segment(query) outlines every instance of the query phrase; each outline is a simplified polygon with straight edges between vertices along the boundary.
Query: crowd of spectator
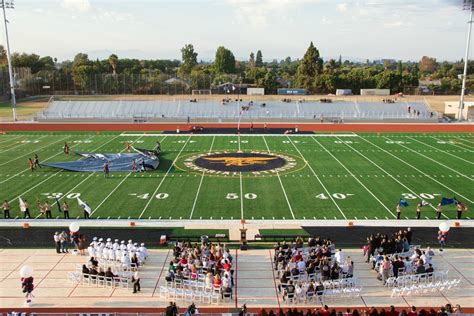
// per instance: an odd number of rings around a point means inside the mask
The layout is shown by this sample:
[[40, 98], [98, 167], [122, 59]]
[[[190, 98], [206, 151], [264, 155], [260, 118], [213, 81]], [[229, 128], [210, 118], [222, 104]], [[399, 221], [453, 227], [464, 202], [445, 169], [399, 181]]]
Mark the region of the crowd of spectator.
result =
[[166, 281], [177, 284], [182, 284], [184, 280], [197, 281], [204, 281], [204, 289], [219, 290], [222, 296], [227, 296], [232, 297], [232, 292], [234, 284], [233, 275], [234, 271], [232, 265], [233, 258], [226, 245], [210, 243], [204, 239], [201, 244], [177, 241], [173, 248], [173, 257], [169, 264], [167, 273], [165, 277]]
[[453, 307], [450, 303], [437, 309], [433, 308], [429, 309], [419, 309], [413, 306], [408, 310], [406, 309], [396, 309], [393, 305], [388, 308], [378, 308], [373, 307], [366, 309], [352, 309], [348, 308], [344, 311], [336, 311], [336, 309], [330, 309], [326, 304], [321, 308], [302, 310], [295, 308], [286, 310], [280, 309], [278, 311], [261, 309], [258, 314], [260, 316], [445, 316], [463, 314], [460, 304]]

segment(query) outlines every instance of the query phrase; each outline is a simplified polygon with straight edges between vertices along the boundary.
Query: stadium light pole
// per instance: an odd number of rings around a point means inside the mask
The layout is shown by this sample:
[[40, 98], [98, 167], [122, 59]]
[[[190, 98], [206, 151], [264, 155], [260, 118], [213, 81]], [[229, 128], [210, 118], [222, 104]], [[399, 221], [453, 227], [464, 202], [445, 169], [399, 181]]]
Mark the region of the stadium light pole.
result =
[[470, 43], [471, 34], [472, 26], [472, 22], [474, 8], [474, 4], [473, 0], [464, 0], [464, 5], [462, 9], [470, 11], [470, 17], [468, 23], [468, 31], [466, 47], [464, 61], [464, 67], [462, 81], [462, 86], [459, 107], [459, 111], [458, 120], [461, 121], [463, 120], [463, 115], [464, 101], [466, 85], [467, 73], [468, 62]]

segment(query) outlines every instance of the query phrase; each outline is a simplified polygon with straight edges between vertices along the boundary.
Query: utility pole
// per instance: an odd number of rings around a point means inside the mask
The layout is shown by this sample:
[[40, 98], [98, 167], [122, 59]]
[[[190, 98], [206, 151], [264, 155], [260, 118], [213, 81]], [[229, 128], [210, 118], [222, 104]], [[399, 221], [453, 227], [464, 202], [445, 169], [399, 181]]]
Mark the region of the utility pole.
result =
[[6, 42], [7, 58], [9, 73], [9, 81], [10, 87], [11, 101], [13, 116], [13, 122], [17, 121], [16, 108], [15, 84], [12, 64], [10, 50], [8, 31], [8, 21], [6, 15], [6, 9], [14, 9], [14, 0], [0, 0], [2, 5], [4, 21], [6, 38]]
[[458, 121], [462, 121], [464, 119], [463, 117], [464, 101], [466, 85], [467, 75], [468, 59], [469, 55], [470, 41], [471, 36], [473, 12], [474, 8], [474, 4], [472, 0], [464, 0], [464, 10], [470, 10], [470, 17], [468, 23], [468, 33], [465, 53], [464, 62], [464, 67], [462, 81], [462, 86], [459, 106]]

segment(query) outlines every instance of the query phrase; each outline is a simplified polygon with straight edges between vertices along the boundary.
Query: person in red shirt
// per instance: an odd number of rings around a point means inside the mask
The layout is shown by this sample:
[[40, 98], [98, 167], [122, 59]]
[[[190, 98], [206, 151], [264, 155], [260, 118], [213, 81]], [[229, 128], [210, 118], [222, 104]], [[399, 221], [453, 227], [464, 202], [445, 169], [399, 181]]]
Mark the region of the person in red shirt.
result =
[[34, 163], [32, 159], [33, 158], [28, 158], [28, 162], [29, 168], [33, 173], [34, 170]]
[[63, 151], [65, 155], [68, 155], [69, 153], [69, 146], [66, 141], [63, 147]]
[[104, 171], [103, 169], [104, 173], [104, 177], [108, 177], [109, 175], [109, 166], [107, 161], [105, 164], [104, 162]]
[[131, 150], [131, 145], [128, 141], [126, 144], [127, 153], [128, 151], [130, 154]]
[[415, 306], [412, 306], [410, 311], [408, 312], [408, 316], [418, 316], [418, 314], [417, 310]]
[[136, 172], [137, 168], [136, 170], [137, 167], [135, 159], [133, 159], [131, 163], [131, 170], [132, 172]]
[[217, 276], [214, 279], [214, 288], [220, 288], [222, 284], [222, 281], [219, 275], [215, 275]]

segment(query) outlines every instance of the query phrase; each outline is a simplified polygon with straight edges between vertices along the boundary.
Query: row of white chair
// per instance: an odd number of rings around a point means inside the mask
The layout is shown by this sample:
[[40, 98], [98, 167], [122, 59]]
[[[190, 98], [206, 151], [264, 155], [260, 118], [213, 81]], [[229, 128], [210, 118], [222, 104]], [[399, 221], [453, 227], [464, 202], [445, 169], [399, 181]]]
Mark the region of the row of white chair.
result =
[[401, 287], [408, 286], [413, 284], [426, 283], [446, 280], [448, 277], [449, 270], [444, 271], [437, 271], [430, 273], [404, 275], [397, 277], [391, 277], [386, 280], [386, 287]]
[[129, 289], [131, 284], [131, 277], [119, 277], [111, 278], [103, 276], [96, 276], [98, 275], [92, 276], [92, 275], [75, 272], [68, 272], [68, 280], [75, 283], [91, 285], [95, 285], [96, 287], [113, 288], [125, 288]]
[[439, 291], [440, 292], [445, 292], [450, 290], [460, 285], [461, 279], [452, 279], [454, 280], [449, 280], [433, 282], [425, 283], [414, 284], [410, 286], [398, 287], [393, 288], [391, 296], [393, 297], [395, 296], [418, 295], [428, 294]]

